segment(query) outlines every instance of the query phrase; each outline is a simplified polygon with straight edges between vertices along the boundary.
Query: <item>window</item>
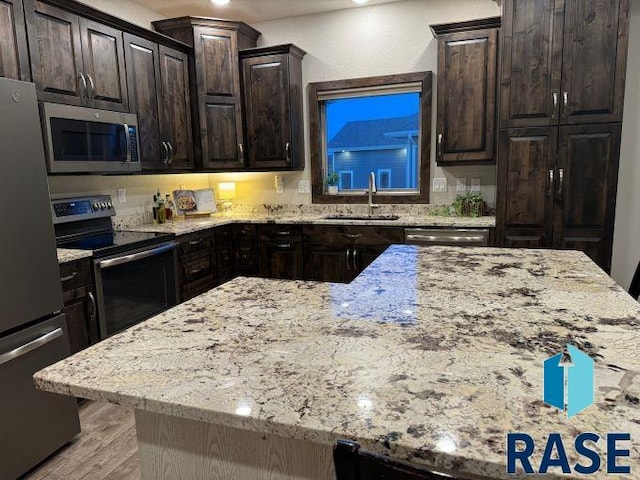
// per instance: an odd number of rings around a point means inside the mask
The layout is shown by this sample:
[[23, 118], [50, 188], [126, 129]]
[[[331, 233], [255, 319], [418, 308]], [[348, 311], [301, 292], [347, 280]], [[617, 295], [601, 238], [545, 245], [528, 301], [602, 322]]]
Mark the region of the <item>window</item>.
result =
[[[431, 72], [309, 84], [309, 93], [311, 136], [311, 158], [313, 181], [313, 201], [320, 203], [361, 203], [368, 187], [370, 173], [374, 172], [378, 189], [376, 201], [382, 203], [397, 203], [404, 202], [427, 203], [428, 199], [431, 108]], [[337, 172], [339, 195], [327, 195], [326, 177]]]
[[377, 172], [377, 187], [383, 189], [391, 189], [391, 169], [379, 169]]

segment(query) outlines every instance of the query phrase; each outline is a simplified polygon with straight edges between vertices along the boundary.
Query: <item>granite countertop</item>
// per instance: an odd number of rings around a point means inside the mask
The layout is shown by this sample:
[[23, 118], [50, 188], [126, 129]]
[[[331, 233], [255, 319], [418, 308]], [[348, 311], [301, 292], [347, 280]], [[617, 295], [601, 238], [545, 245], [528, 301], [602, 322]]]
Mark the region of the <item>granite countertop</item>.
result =
[[93, 252], [90, 250], [68, 249], [62, 248], [57, 248], [57, 253], [58, 263], [62, 264], [78, 260], [83, 258], [87, 258], [92, 256]]
[[171, 233], [182, 235], [232, 223], [247, 223], [306, 224], [339, 225], [364, 225], [410, 227], [440, 227], [463, 228], [495, 228], [495, 217], [491, 216], [477, 217], [449, 217], [429, 215], [402, 215], [396, 220], [376, 220], [326, 219], [325, 215], [311, 214], [274, 215], [256, 214], [236, 214], [229, 216], [222, 214], [216, 214], [208, 218], [182, 220], [160, 224], [150, 224], [130, 227], [126, 230], [137, 231]]
[[[550, 432], [562, 433], [572, 465], [577, 461], [571, 445], [577, 432], [630, 432], [633, 439], [640, 436], [640, 306], [582, 253], [570, 251], [408, 246], [393, 245], [349, 285], [240, 277], [35, 374], [36, 384], [44, 390], [117, 403], [139, 409], [330, 444], [339, 438], [356, 439], [366, 448], [401, 459], [458, 472], [506, 479], [505, 469], [505, 440], [507, 432], [528, 432], [542, 446]], [[589, 353], [595, 361], [595, 404], [573, 418], [542, 402], [543, 360], [562, 351], [569, 343]], [[640, 469], [640, 447], [634, 443], [628, 461], [636, 472]], [[538, 465], [542, 447], [533, 455]], [[597, 446], [601, 454], [605, 447], [602, 440]]]

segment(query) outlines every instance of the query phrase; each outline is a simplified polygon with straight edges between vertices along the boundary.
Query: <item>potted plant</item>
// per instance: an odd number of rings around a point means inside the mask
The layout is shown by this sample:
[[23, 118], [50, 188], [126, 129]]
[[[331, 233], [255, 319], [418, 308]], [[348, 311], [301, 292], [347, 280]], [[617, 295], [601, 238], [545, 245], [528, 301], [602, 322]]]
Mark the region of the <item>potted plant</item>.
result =
[[480, 192], [475, 192], [467, 191], [465, 194], [457, 196], [452, 205], [457, 215], [475, 217], [484, 216], [486, 209], [486, 205]]
[[328, 193], [331, 195], [337, 195], [338, 193], [338, 188], [339, 176], [337, 172], [333, 172], [328, 175], [326, 180], [328, 189]]

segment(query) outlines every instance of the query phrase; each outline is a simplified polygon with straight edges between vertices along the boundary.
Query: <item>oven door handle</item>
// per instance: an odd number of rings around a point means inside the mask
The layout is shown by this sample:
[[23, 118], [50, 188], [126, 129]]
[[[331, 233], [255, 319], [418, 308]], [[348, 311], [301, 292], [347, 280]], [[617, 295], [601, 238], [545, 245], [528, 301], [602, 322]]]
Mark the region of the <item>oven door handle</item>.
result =
[[105, 269], [128, 263], [150, 257], [159, 255], [172, 250], [175, 250], [177, 246], [177, 242], [170, 242], [168, 243], [153, 249], [140, 252], [115, 258], [97, 262], [98, 268]]

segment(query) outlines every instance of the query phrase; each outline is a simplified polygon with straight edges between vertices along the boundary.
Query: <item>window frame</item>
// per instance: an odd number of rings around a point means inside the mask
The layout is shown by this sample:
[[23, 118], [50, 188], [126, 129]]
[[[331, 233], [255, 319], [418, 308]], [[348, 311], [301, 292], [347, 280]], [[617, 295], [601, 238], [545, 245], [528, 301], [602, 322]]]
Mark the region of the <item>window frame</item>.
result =
[[420, 160], [418, 193], [386, 193], [375, 197], [376, 203], [429, 203], [431, 156], [432, 114], [432, 71], [370, 77], [333, 81], [310, 83], [308, 87], [309, 124], [312, 195], [312, 203], [327, 204], [342, 203], [346, 204], [359, 203], [366, 203], [367, 199], [366, 193], [357, 193], [351, 192], [347, 194], [329, 195], [325, 190], [325, 176], [323, 157], [323, 130], [320, 106], [319, 94], [333, 91], [398, 85], [410, 83], [421, 83], [420, 104]]
[[[389, 168], [381, 168], [383, 169], [378, 169], [376, 170], [376, 174], [377, 188], [380, 189], [391, 189], [391, 180], [392, 170]], [[382, 186], [382, 180], [381, 182], [382, 174], [385, 173], [388, 175], [388, 182], [389, 186], [387, 187]]]

